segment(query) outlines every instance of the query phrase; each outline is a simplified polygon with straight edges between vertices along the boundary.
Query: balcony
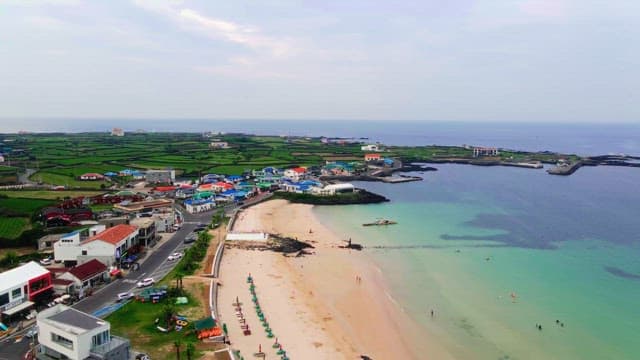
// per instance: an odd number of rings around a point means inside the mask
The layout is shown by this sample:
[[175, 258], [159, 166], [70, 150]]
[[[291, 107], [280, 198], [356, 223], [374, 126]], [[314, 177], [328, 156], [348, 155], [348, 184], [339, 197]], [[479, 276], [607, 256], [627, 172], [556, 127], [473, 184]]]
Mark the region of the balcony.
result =
[[[130, 346], [130, 341], [127, 339], [115, 336], [111, 336], [110, 342], [95, 347], [90, 350], [92, 356], [98, 359], [104, 359], [108, 357], [108, 355], [114, 352], [120, 352], [123, 354], [127, 355], [121, 359], [128, 359], [129, 350]], [[108, 358], [113, 358], [112, 356]]]

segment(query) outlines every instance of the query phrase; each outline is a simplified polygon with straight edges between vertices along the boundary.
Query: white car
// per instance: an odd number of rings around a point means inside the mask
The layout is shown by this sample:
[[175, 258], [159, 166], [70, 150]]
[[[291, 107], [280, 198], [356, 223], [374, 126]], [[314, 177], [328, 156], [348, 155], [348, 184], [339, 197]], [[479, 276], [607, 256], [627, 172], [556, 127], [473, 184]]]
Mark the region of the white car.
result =
[[129, 292], [125, 292], [117, 294], [117, 301], [119, 302], [121, 301], [130, 299], [134, 297], [135, 296], [133, 293]]
[[168, 257], [169, 262], [170, 261], [172, 261], [177, 260], [183, 257], [183, 254], [179, 252], [177, 252], [172, 254]]
[[139, 288], [150, 286], [154, 284], [155, 282], [153, 278], [146, 278], [142, 280], [137, 282], [136, 286]]
[[51, 265], [52, 263], [52, 259], [51, 257], [47, 257], [47, 258], [42, 259], [39, 261], [41, 265], [46, 266]]

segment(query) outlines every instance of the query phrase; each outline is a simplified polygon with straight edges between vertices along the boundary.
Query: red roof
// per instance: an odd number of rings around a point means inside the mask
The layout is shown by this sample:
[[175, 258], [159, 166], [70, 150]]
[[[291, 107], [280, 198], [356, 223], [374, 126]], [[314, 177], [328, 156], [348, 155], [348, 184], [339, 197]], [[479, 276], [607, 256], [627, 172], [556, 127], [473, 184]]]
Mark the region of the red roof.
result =
[[155, 191], [164, 192], [172, 191], [176, 189], [176, 187], [174, 186], [162, 186], [160, 187], [155, 187], [154, 189]]
[[106, 271], [107, 267], [102, 263], [95, 259], [93, 259], [88, 262], [77, 266], [69, 270], [68, 272], [81, 281], [87, 280], [97, 275]]
[[306, 171], [306, 169], [302, 167], [298, 167], [290, 169], [295, 172], [300, 174], [301, 173], [305, 173]]
[[61, 285], [65, 286], [69, 285], [73, 283], [73, 281], [64, 279], [53, 279], [52, 282], [53, 285]]
[[102, 178], [103, 176], [102, 174], [94, 173], [84, 173], [86, 174], [82, 174], [81, 177], [93, 177]]
[[214, 185], [218, 187], [224, 187], [222, 188], [229, 189], [234, 188], [234, 185], [224, 182], [218, 182]]
[[101, 240], [115, 245], [136, 231], [137, 231], [137, 227], [132, 225], [120, 224], [113, 227], [107, 229], [86, 240], [85, 243], [97, 240]]
[[369, 154], [365, 154], [365, 157], [368, 158], [379, 158], [382, 156], [379, 154], [371, 153]]

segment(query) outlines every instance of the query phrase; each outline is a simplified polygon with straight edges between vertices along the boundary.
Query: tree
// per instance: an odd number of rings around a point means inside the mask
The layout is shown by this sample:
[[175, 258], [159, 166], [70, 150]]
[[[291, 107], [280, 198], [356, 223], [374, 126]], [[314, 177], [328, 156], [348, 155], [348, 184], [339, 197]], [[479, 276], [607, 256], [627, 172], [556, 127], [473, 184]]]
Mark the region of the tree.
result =
[[16, 252], [10, 251], [5, 254], [5, 255], [2, 261], [3, 265], [7, 267], [13, 267], [13, 266], [18, 264], [19, 260], [19, 257]]
[[180, 340], [176, 340], [174, 343], [174, 345], [176, 349], [176, 356], [177, 360], [180, 360], [180, 350], [181, 344]]
[[184, 274], [180, 271], [178, 271], [174, 276], [174, 277], [176, 281], [176, 289], [182, 290], [183, 288], [183, 281]]
[[187, 346], [186, 350], [187, 358], [188, 360], [192, 360], [191, 359], [195, 352], [195, 347], [193, 343], [188, 343]]

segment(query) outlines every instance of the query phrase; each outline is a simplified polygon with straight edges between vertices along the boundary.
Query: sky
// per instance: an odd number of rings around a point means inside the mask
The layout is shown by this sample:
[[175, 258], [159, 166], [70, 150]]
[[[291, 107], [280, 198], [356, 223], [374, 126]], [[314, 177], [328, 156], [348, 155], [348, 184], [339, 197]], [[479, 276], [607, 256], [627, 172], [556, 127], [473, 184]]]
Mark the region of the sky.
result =
[[0, 0], [0, 125], [28, 124], [29, 118], [246, 119], [326, 119], [606, 123], [611, 122], [640, 123], [640, 0], [425, 0], [419, 1], [333, 0], [187, 1], [133, 0], [88, 1], [68, 0]]

